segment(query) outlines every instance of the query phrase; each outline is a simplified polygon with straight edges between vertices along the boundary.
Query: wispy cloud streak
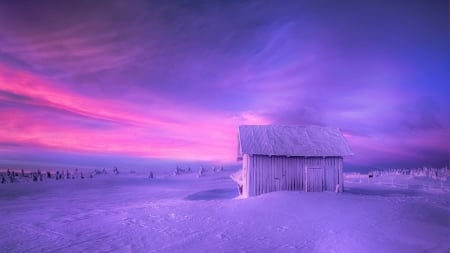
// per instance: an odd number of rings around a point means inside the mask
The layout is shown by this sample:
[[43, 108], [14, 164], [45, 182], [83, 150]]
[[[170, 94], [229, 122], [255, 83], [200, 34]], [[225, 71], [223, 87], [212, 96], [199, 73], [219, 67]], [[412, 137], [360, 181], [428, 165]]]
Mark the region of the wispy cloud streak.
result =
[[[218, 160], [230, 159], [234, 156], [235, 126], [240, 123], [266, 123], [264, 119], [250, 113], [217, 115], [185, 107], [181, 110], [180, 105], [161, 102], [159, 107], [150, 107], [143, 109], [131, 102], [120, 102], [108, 100], [102, 100], [81, 96], [62, 89], [58, 89], [56, 84], [51, 84], [25, 73], [9, 73], [3, 68], [3, 74], [0, 80], [0, 91], [18, 96], [25, 97], [24, 102], [14, 101], [18, 105], [11, 109], [5, 109], [0, 112], [6, 126], [0, 131], [2, 140], [8, 142], [27, 143], [61, 149], [110, 153], [115, 152], [141, 156], [162, 158]], [[93, 121], [92, 126], [97, 121], [111, 123], [108, 127], [97, 128], [84, 124], [78, 124], [84, 121]], [[41, 106], [44, 110], [30, 110], [29, 106]], [[5, 101], [11, 100], [4, 96], [0, 96]]]

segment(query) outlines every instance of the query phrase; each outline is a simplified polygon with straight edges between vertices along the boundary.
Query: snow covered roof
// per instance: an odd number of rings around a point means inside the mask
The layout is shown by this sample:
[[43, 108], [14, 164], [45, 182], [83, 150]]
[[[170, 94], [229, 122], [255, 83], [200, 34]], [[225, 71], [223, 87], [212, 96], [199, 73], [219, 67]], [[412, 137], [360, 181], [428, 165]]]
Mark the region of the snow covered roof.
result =
[[268, 125], [239, 125], [238, 142], [238, 157], [242, 157], [243, 154], [258, 155], [291, 156], [341, 156], [354, 155], [350, 149], [347, 142], [338, 128], [314, 126], [290, 126]]

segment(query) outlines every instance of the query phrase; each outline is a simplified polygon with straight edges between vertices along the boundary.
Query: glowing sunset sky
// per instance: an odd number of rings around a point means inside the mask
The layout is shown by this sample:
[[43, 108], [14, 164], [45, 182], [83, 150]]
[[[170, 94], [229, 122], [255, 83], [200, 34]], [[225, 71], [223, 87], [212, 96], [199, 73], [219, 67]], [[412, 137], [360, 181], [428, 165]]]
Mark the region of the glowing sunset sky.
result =
[[345, 134], [355, 155], [345, 161], [351, 167], [443, 166], [449, 163], [449, 36], [448, 1], [386, 1], [380, 4], [373, 1], [182, 1], [0, 1], [0, 164], [31, 164], [48, 163], [110, 166], [112, 161], [125, 161], [129, 164], [143, 164], [154, 161], [210, 161], [232, 164], [236, 157], [236, 133], [238, 124], [309, 124], [339, 127]]

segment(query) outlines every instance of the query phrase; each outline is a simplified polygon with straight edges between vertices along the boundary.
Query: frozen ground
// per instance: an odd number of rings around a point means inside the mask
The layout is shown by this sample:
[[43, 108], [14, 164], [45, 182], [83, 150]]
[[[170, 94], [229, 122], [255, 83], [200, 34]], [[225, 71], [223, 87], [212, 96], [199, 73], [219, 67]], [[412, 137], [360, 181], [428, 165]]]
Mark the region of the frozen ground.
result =
[[238, 191], [229, 176], [230, 171], [219, 173], [208, 173], [203, 177], [197, 178], [195, 173], [172, 176], [157, 175], [152, 181], [142, 174], [99, 175], [92, 179], [58, 180], [45, 180], [41, 182], [26, 182], [10, 184], [0, 184], [0, 252], [450, 252], [450, 231], [449, 182], [406, 176], [383, 176], [371, 178], [355, 175], [346, 177], [345, 192], [341, 194], [329, 193], [279, 192], [248, 199], [234, 199]]

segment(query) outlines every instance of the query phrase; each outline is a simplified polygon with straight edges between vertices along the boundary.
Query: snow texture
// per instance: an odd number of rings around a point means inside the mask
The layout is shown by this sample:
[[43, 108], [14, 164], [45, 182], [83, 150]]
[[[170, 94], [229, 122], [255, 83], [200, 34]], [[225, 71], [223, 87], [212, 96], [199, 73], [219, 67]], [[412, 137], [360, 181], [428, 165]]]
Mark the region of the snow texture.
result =
[[291, 126], [269, 125], [243, 125], [239, 127], [239, 132], [240, 158], [243, 154], [256, 155], [291, 156], [344, 156], [353, 155], [345, 139], [339, 129], [330, 127], [310, 126]]
[[426, 177], [417, 177], [402, 175], [382, 175], [370, 178], [366, 175], [351, 175], [345, 178], [346, 191], [340, 195], [332, 192], [310, 193], [289, 191], [275, 192], [248, 199], [236, 199], [237, 191], [227, 172], [213, 172], [209, 169], [198, 179], [195, 171], [174, 175], [155, 173], [153, 180], [148, 178], [148, 173], [99, 174], [92, 178], [61, 180], [49, 179], [0, 184], [0, 252], [378, 252], [449, 252], [450, 247], [448, 239], [450, 234], [449, 213], [449, 181], [439, 181]]

